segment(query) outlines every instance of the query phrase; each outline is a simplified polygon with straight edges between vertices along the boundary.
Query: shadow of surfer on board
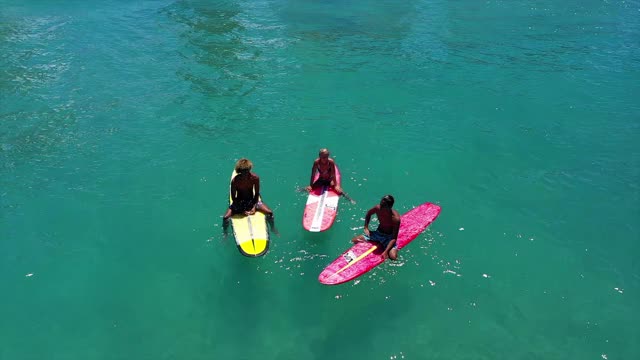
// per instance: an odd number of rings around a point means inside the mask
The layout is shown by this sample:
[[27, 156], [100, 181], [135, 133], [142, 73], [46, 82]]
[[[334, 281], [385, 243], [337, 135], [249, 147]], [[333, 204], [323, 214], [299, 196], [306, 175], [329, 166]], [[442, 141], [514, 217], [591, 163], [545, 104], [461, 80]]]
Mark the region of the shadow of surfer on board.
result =
[[223, 231], [225, 236], [228, 234], [229, 218], [236, 214], [252, 215], [259, 211], [266, 215], [266, 219], [273, 232], [278, 236], [278, 232], [275, 226], [273, 211], [260, 199], [260, 180], [259, 176], [251, 171], [253, 166], [252, 162], [249, 159], [243, 158], [237, 161], [235, 167], [236, 175], [231, 182], [231, 203], [223, 216]]
[[[398, 250], [396, 243], [401, 221], [401, 216], [395, 209], [391, 209], [394, 203], [394, 197], [390, 195], [385, 195], [381, 200], [379, 204], [371, 208], [366, 214], [364, 226], [364, 235], [359, 235], [353, 238], [351, 242], [358, 243], [356, 242], [368, 241], [377, 243], [380, 248], [384, 249], [382, 255], [384, 259], [389, 258], [396, 261]], [[372, 215], [376, 214], [379, 222], [379, 226], [376, 230], [372, 231], [368, 228]]]
[[[345, 193], [341, 187], [340, 181], [336, 176], [336, 165], [334, 160], [330, 156], [330, 151], [326, 148], [319, 149], [319, 154], [317, 159], [315, 159], [312, 167], [309, 185], [305, 188], [307, 192], [311, 192], [313, 188], [323, 186], [332, 187], [337, 194], [344, 197], [353, 204], [357, 203]], [[317, 174], [318, 176], [317, 180], [314, 180]]]

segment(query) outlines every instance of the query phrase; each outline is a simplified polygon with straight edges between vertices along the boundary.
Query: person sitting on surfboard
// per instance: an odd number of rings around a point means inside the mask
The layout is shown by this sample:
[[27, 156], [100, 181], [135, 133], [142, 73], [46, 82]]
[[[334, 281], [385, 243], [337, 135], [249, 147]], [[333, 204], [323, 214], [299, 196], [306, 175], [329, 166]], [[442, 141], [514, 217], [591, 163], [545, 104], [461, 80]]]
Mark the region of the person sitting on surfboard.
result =
[[[310, 192], [314, 187], [321, 186], [330, 186], [334, 188], [335, 192], [342, 196], [343, 192], [342, 189], [336, 178], [335, 164], [334, 160], [330, 158], [330, 154], [328, 149], [324, 148], [319, 150], [319, 157], [314, 161], [311, 172], [310, 185], [306, 187], [306, 190]], [[314, 179], [317, 172], [319, 175], [318, 179], [314, 182]]]
[[235, 168], [237, 174], [233, 179], [231, 183], [231, 197], [232, 201], [223, 217], [223, 225], [228, 227], [229, 218], [233, 215], [237, 214], [252, 215], [257, 211], [264, 213], [271, 224], [273, 223], [273, 213], [271, 209], [260, 200], [260, 180], [259, 176], [251, 171], [253, 164], [249, 159], [243, 158], [237, 161]]
[[[379, 243], [384, 250], [382, 256], [386, 259], [396, 260], [398, 250], [396, 244], [398, 234], [400, 226], [401, 218], [400, 214], [392, 207], [394, 203], [394, 198], [390, 195], [385, 195], [381, 200], [380, 204], [373, 207], [366, 214], [364, 226], [364, 235], [355, 236], [352, 240], [355, 243], [363, 241], [370, 241]], [[379, 222], [379, 227], [374, 231], [370, 231], [368, 226], [372, 215], [376, 214]]]

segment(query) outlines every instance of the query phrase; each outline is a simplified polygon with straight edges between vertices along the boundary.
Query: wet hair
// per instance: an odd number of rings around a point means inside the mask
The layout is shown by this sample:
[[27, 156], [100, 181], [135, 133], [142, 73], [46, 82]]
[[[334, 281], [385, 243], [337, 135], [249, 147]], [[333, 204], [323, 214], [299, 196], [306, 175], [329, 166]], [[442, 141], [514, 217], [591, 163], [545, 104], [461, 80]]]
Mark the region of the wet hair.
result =
[[394, 199], [392, 195], [386, 195], [382, 198], [381, 202], [381, 206], [384, 207], [388, 208], [392, 208], [393, 205], [395, 200]]
[[326, 154], [328, 157], [330, 154], [330, 153], [328, 149], [326, 148], [321, 148], [319, 151], [319, 156]]
[[235, 167], [235, 171], [238, 173], [247, 172], [251, 170], [253, 166], [252, 162], [248, 159], [244, 158], [240, 158], [236, 163]]

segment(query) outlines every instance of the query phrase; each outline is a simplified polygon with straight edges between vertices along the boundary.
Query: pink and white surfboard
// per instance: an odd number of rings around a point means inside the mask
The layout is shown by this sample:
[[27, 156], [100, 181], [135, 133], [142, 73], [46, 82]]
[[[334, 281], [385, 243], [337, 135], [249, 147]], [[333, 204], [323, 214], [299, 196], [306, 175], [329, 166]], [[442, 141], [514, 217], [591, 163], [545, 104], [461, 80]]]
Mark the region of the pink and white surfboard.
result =
[[[334, 285], [343, 283], [354, 279], [364, 274], [385, 261], [381, 254], [385, 250], [370, 242], [361, 242], [356, 244], [341, 255], [324, 269], [319, 276], [319, 282], [328, 285]], [[398, 249], [402, 249], [413, 240], [429, 226], [437, 217], [441, 210], [440, 206], [430, 203], [425, 203], [417, 207], [402, 215], [400, 227], [397, 242]]]
[[[324, 231], [330, 228], [334, 222], [336, 217], [340, 195], [334, 191], [333, 187], [319, 186], [313, 188], [308, 196], [303, 216], [303, 228], [311, 232], [319, 232]], [[335, 176], [338, 183], [340, 182], [340, 174], [337, 164], [335, 167]], [[317, 173], [313, 181], [318, 179], [319, 175]]]

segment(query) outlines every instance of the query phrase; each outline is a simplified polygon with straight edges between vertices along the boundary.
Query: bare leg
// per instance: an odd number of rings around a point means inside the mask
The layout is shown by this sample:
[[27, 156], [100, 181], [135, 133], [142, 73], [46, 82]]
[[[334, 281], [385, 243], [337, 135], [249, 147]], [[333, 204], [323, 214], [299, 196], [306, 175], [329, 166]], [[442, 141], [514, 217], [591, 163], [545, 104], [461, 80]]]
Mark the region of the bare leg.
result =
[[223, 233], [226, 237], [228, 234], [229, 219], [232, 215], [232, 210], [228, 208], [226, 212], [223, 216]]
[[356, 243], [366, 241], [366, 237], [365, 239], [364, 235], [359, 235], [355, 237], [352, 240], [353, 243]]
[[389, 256], [390, 259], [395, 261], [397, 259], [398, 249], [394, 247], [388, 252]]
[[273, 212], [265, 203], [261, 203], [256, 206], [256, 210], [260, 211], [266, 215], [266, 219], [272, 231], [277, 235], [279, 235], [279, 233], [275, 226], [275, 224]]
[[331, 185], [332, 185], [335, 192], [339, 195], [344, 197], [353, 204], [357, 203], [345, 193], [340, 184], [335, 184], [332, 180]]
[[256, 210], [261, 212], [265, 214], [268, 217], [273, 217], [273, 211], [264, 203], [260, 203], [256, 206]]

